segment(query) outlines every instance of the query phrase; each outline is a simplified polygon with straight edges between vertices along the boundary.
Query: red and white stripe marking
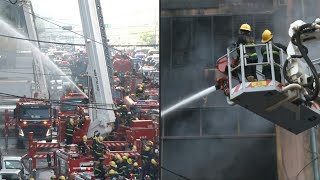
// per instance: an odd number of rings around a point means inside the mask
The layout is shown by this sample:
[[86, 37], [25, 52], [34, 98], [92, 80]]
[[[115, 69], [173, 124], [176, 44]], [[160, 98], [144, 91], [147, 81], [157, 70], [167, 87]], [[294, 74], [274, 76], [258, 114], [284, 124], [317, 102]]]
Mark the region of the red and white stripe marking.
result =
[[[231, 94], [233, 94], [237, 92], [242, 89], [242, 84], [243, 83], [239, 84], [236, 86], [231, 90]], [[253, 86], [253, 83], [257, 83], [255, 82], [245, 82], [245, 87], [248, 88], [253, 88], [256, 86]], [[272, 86], [273, 84], [271, 80], [267, 80], [269, 81], [266, 81], [266, 85], [262, 86], [265, 87]], [[280, 89], [282, 89], [282, 85], [283, 86], [281, 83], [277, 82], [275, 82], [277, 86], [276, 87]]]
[[116, 147], [125, 146], [128, 144], [126, 143], [116, 143], [118, 142], [112, 143], [108, 142], [104, 144], [109, 147]]
[[129, 156], [140, 156], [140, 153], [136, 152], [109, 152], [113, 155], [118, 154], [122, 156], [126, 154], [129, 154]]
[[[47, 157], [47, 155], [45, 154], [37, 154], [33, 156], [33, 158], [38, 159], [43, 159]], [[53, 154], [49, 154], [51, 155], [51, 158], [53, 158]]]
[[37, 148], [59, 148], [59, 144], [54, 144], [42, 143], [38, 143], [37, 146]]

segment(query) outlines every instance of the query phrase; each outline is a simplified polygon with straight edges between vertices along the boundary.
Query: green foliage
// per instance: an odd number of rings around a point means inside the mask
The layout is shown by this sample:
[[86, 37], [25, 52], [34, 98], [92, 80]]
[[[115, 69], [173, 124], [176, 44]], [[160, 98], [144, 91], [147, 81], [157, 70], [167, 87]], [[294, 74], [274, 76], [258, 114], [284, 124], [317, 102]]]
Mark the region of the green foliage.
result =
[[154, 33], [150, 32], [144, 32], [140, 34], [140, 38], [144, 43], [149, 44], [154, 44], [155, 42], [155, 38], [156, 38]]

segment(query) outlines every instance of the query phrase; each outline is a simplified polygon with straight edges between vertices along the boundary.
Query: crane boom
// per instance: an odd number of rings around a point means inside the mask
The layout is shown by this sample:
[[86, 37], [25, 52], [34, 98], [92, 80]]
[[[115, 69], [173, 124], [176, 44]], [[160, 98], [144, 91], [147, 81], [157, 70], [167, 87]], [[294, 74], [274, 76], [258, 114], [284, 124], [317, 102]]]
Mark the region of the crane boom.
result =
[[94, 131], [98, 130], [102, 135], [108, 133], [112, 131], [112, 127], [111, 123], [115, 122], [115, 116], [114, 112], [112, 108], [108, 107], [108, 105], [113, 104], [112, 94], [111, 87], [109, 80], [108, 70], [105, 59], [105, 53], [102, 41], [101, 31], [99, 27], [98, 14], [97, 15], [96, 1], [78, 0], [81, 18], [84, 35], [87, 39], [85, 39], [89, 59], [88, 68], [88, 73], [92, 80], [94, 100], [92, 102], [99, 104], [98, 108], [90, 109], [91, 123], [88, 132], [88, 137], [92, 137], [94, 132]]

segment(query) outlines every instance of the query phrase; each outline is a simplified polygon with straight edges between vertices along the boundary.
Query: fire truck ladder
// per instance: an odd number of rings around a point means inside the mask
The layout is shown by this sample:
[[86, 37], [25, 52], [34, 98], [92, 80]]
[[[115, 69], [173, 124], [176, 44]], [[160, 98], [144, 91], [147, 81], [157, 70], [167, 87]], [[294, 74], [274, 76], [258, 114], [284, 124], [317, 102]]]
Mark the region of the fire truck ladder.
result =
[[104, 21], [101, 6], [100, 0], [95, 0], [96, 4], [96, 7], [98, 18], [100, 29], [101, 34], [102, 42], [104, 48], [104, 52], [106, 63], [108, 69], [109, 81], [112, 86], [113, 83], [113, 73], [114, 73], [112, 61], [109, 48], [108, 45], [108, 40], [106, 35]]

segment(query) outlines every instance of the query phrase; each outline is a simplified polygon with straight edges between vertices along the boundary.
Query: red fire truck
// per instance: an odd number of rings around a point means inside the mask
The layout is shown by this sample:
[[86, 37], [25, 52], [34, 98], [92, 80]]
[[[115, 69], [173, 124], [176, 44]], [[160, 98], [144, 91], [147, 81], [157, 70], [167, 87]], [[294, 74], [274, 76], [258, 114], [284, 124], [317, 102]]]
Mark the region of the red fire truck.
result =
[[42, 101], [38, 101], [22, 98], [16, 103], [16, 107], [14, 110], [14, 117], [17, 123], [18, 131], [18, 146], [24, 147], [24, 143], [27, 139], [28, 133], [30, 132], [34, 132], [34, 138], [39, 140], [43, 140], [52, 141], [52, 131], [51, 129], [52, 125], [53, 117], [55, 113], [55, 108], [54, 110], [49, 102]]
[[70, 117], [74, 116], [79, 112], [77, 109], [78, 107], [82, 107], [83, 108], [85, 112], [83, 113], [87, 113], [87, 108], [86, 108], [88, 101], [87, 97], [84, 94], [80, 93], [70, 93], [63, 96], [62, 96], [60, 101], [61, 103], [60, 107], [60, 111], [59, 116], [70, 116]]

